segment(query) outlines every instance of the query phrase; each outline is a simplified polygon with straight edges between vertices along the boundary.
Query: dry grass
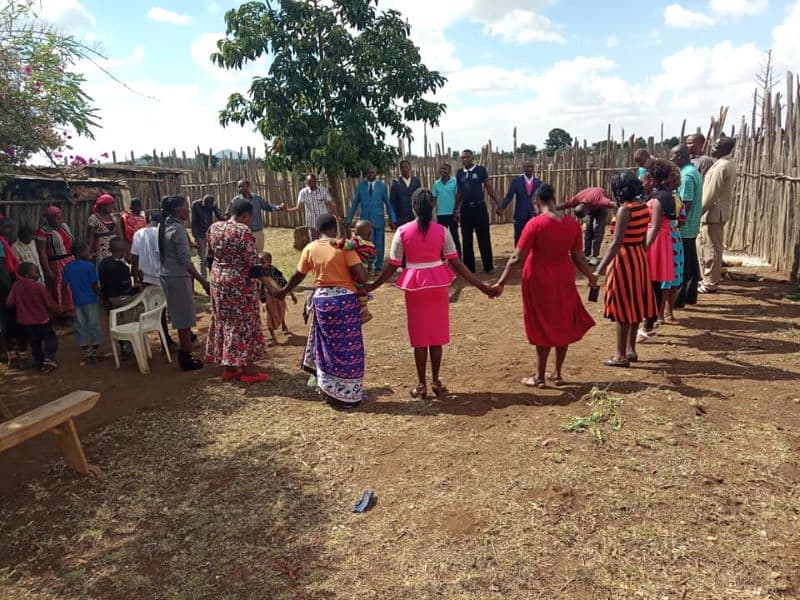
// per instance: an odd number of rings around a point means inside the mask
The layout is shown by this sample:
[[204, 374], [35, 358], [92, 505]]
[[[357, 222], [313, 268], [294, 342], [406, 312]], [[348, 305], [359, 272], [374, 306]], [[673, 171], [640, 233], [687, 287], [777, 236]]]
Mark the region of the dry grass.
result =
[[[795, 402], [798, 365], [786, 360], [799, 345], [787, 333], [778, 341], [769, 325], [776, 315], [755, 314], [743, 325], [709, 334], [699, 325], [641, 353], [669, 367], [620, 371], [618, 380], [590, 367], [610, 341], [598, 332], [574, 350], [565, 377], [585, 384], [531, 393], [515, 384], [528, 366], [530, 353], [519, 338], [518, 298], [510, 294], [491, 306], [469, 289], [453, 307], [454, 341], [445, 358], [452, 395], [441, 402], [410, 401], [405, 394], [412, 366], [405, 339], [396, 333], [404, 319], [400, 294], [381, 290], [374, 306], [379, 318], [367, 327], [369, 386], [378, 401], [351, 415], [332, 412], [319, 402], [296, 369], [300, 347], [281, 348], [275, 355], [272, 382], [249, 388], [209, 381], [172, 407], [133, 414], [87, 436], [87, 452], [100, 461], [106, 474], [97, 480], [78, 479], [55, 463], [44, 478], [29, 482], [17, 497], [0, 500], [0, 598], [11, 600], [31, 599], [472, 598], [622, 598], [763, 599], [800, 597], [800, 423]], [[350, 511], [365, 488], [377, 491], [378, 505], [361, 516]], [[692, 320], [718, 318], [718, 308], [692, 315]], [[798, 315], [784, 315], [778, 327], [800, 324]], [[288, 255], [275, 261], [285, 272], [293, 264]], [[578, 415], [585, 427], [563, 427]], [[484, 319], [483, 309], [509, 318]]]

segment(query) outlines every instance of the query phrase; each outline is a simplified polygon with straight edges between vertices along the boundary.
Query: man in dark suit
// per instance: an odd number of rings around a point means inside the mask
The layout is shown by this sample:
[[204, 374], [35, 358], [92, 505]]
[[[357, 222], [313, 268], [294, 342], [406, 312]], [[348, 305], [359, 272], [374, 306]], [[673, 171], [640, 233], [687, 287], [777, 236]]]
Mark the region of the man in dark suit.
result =
[[532, 161], [525, 161], [523, 174], [513, 179], [501, 205], [497, 210], [497, 215], [502, 215], [503, 211], [510, 205], [511, 201], [515, 199], [514, 215], [513, 219], [514, 225], [514, 243], [516, 247], [525, 226], [530, 219], [537, 214], [533, 199], [534, 193], [543, 182], [534, 176], [534, 166]]
[[410, 162], [404, 159], [400, 163], [400, 176], [392, 181], [390, 192], [390, 202], [395, 212], [398, 226], [414, 220], [411, 198], [413, 193], [422, 186], [418, 177], [412, 175]]

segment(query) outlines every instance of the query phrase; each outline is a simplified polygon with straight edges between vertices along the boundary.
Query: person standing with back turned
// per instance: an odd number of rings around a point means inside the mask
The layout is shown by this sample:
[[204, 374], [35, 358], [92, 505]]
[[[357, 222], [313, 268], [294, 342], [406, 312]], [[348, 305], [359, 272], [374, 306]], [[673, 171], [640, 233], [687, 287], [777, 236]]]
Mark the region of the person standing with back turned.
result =
[[493, 273], [493, 258], [491, 240], [489, 215], [484, 196], [484, 189], [491, 199], [496, 208], [500, 208], [495, 193], [489, 181], [489, 177], [485, 167], [474, 164], [474, 154], [471, 150], [465, 149], [461, 156], [463, 168], [459, 170], [456, 177], [458, 189], [455, 214], [460, 220], [462, 233], [464, 264], [474, 273], [476, 269], [473, 241], [473, 231], [477, 237], [480, 253], [485, 273]]

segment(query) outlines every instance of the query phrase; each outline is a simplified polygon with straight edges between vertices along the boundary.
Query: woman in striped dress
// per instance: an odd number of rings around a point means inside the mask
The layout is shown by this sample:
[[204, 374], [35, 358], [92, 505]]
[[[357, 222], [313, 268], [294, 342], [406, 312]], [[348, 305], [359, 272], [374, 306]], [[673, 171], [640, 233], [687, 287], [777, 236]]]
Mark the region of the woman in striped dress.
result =
[[644, 201], [644, 186], [633, 172], [622, 172], [612, 178], [611, 185], [618, 207], [612, 245], [595, 271], [595, 275], [603, 275], [608, 267], [604, 308], [604, 315], [616, 323], [617, 343], [616, 354], [604, 363], [609, 367], [629, 367], [631, 362], [637, 362], [636, 339], [639, 324], [645, 319], [655, 317], [658, 312], [650, 276], [645, 243], [651, 213]]

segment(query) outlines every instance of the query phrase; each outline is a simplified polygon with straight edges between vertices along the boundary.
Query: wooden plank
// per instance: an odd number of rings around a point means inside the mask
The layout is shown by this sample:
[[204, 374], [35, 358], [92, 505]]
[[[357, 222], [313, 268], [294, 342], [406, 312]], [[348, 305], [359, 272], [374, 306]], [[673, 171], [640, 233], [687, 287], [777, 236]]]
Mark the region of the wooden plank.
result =
[[58, 437], [60, 446], [66, 462], [68, 466], [77, 472], [84, 475], [100, 475], [102, 471], [97, 467], [89, 464], [86, 460], [74, 421], [70, 418], [65, 422], [53, 429], [53, 431]]
[[91, 391], [75, 391], [56, 400], [0, 424], [0, 452], [8, 449], [28, 439], [53, 428], [71, 418], [92, 409], [100, 398], [100, 393]]

